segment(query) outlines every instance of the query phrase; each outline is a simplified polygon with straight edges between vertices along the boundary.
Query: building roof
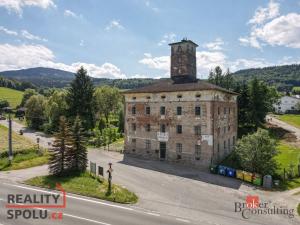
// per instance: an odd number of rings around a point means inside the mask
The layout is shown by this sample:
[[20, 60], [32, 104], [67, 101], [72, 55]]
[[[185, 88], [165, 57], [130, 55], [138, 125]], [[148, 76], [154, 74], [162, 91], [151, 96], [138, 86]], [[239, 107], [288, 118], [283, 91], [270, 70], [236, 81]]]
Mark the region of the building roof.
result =
[[220, 87], [216, 85], [206, 82], [202, 80], [196, 80], [195, 82], [177, 83], [170, 79], [166, 79], [164, 80], [160, 80], [148, 86], [143, 87], [129, 90], [123, 92], [124, 94], [137, 93], [151, 93], [168, 92], [189, 91], [193, 91], [212, 90], [216, 90], [227, 93], [235, 95], [239, 95], [236, 93]]
[[191, 40], [183, 39], [182, 41], [178, 42], [171, 43], [169, 44], [170, 46], [184, 43], [184, 42], [188, 42], [198, 47], [198, 45], [192, 41]]

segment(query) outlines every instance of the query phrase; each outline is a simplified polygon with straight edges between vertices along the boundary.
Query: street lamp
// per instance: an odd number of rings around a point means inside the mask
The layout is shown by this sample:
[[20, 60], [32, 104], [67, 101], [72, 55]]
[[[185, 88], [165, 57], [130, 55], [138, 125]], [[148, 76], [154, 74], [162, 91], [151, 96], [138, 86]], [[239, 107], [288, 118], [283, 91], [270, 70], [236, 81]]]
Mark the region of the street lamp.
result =
[[10, 164], [11, 164], [13, 158], [12, 141], [12, 122], [11, 118], [12, 108], [10, 107], [5, 107], [4, 109], [5, 113], [7, 113], [9, 118], [8, 119], [9, 130], [7, 131], [9, 132], [8, 135], [8, 156]]

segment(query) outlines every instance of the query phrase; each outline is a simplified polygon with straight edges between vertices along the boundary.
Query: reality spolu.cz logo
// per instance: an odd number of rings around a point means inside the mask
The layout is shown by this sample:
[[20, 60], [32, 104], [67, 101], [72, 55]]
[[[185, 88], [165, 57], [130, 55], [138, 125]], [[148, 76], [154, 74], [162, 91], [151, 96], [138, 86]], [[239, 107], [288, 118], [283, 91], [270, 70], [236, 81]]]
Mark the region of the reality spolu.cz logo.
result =
[[237, 213], [241, 213], [241, 215], [244, 219], [248, 219], [252, 216], [267, 215], [285, 215], [289, 217], [290, 218], [294, 218], [294, 209], [290, 209], [285, 207], [279, 207], [275, 205], [272, 205], [271, 202], [260, 202], [259, 196], [249, 195], [247, 196], [246, 197], [245, 202], [235, 202], [235, 212]]
[[63, 220], [63, 214], [61, 210], [62, 209], [66, 208], [66, 193], [60, 184], [56, 184], [56, 189], [61, 193], [54, 193], [46, 192], [42, 194], [19, 194], [21, 193], [13, 194], [7, 194], [7, 203], [5, 206], [7, 209], [7, 219], [40, 219]]

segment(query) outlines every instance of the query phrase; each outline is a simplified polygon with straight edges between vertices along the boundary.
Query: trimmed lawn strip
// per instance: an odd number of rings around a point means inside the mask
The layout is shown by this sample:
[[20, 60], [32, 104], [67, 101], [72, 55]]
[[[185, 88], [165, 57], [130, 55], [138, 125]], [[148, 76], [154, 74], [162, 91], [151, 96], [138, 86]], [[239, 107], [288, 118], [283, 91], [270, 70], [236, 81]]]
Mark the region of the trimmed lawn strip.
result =
[[54, 175], [42, 176], [36, 177], [25, 181], [26, 184], [45, 188], [55, 189], [56, 183], [60, 183], [63, 188], [64, 188], [66, 192], [97, 198], [114, 202], [128, 204], [137, 203], [138, 198], [135, 194], [120, 186], [115, 184], [112, 185], [112, 189], [111, 193], [108, 193], [108, 182], [105, 180], [98, 177], [92, 177], [89, 173], [85, 172], [83, 173], [72, 173], [65, 176], [52, 176]]
[[300, 217], [300, 204], [299, 202], [297, 209], [298, 214]]
[[283, 121], [293, 126], [300, 128], [300, 115], [288, 114], [284, 114], [286, 115], [278, 115], [278, 117], [276, 117]]
[[7, 154], [3, 153], [1, 154], [0, 163], [0, 171], [16, 170], [28, 168], [43, 165], [47, 163], [48, 163], [48, 154], [46, 153], [39, 154], [36, 149], [29, 149], [27, 150], [19, 151], [15, 153], [13, 159], [12, 164], [9, 164], [9, 162]]

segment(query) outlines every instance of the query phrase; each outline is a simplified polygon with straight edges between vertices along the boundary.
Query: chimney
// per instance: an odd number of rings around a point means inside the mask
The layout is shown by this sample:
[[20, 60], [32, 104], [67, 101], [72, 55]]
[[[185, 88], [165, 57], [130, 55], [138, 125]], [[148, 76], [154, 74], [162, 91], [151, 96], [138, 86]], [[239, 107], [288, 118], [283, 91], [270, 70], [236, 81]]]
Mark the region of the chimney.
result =
[[171, 69], [170, 67], [171, 75], [171, 79], [175, 82], [183, 83], [184, 82], [194, 82], [197, 80], [196, 61], [196, 47], [198, 47], [199, 46], [190, 40], [184, 39], [182, 41], [174, 43], [169, 44], [171, 47]]

